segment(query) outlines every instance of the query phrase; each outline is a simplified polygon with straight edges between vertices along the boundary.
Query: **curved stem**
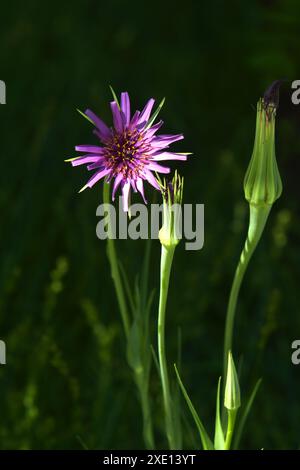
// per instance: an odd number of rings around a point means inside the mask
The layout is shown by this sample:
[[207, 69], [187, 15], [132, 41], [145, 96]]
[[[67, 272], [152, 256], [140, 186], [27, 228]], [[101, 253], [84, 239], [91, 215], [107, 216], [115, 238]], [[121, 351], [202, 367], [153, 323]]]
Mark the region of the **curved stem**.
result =
[[174, 247], [166, 248], [162, 244], [161, 253], [160, 284], [159, 312], [158, 315], [158, 343], [159, 363], [164, 405], [166, 431], [170, 449], [172, 450], [176, 449], [174, 426], [174, 422], [173, 420], [168, 372], [166, 359], [165, 342], [165, 326], [166, 308], [169, 285], [170, 273], [175, 249]]
[[[111, 227], [110, 212], [108, 210], [108, 227], [107, 250], [107, 254], [110, 264], [111, 270], [111, 274], [114, 284], [122, 320], [126, 337], [128, 338], [129, 334], [130, 325], [129, 318], [125, 296], [121, 279], [117, 256], [114, 239], [111, 236]], [[104, 181], [103, 186], [103, 201], [106, 205], [110, 203], [109, 197], [109, 193], [110, 185]]]
[[259, 207], [250, 204], [250, 213], [248, 234], [235, 274], [230, 294], [226, 318], [224, 345], [224, 364], [223, 368], [224, 378], [227, 374], [227, 363], [229, 350], [232, 350], [232, 343], [236, 306], [241, 284], [249, 262], [256, 247], [260, 239], [266, 223], [271, 207], [270, 205]]

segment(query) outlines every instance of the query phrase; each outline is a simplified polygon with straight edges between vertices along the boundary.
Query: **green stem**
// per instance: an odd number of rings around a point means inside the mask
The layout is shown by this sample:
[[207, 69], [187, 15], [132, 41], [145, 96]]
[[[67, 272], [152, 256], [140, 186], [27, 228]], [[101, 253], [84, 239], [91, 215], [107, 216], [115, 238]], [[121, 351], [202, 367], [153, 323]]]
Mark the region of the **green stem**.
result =
[[[111, 226], [110, 215], [108, 212], [108, 228], [107, 249], [107, 253], [111, 269], [111, 275], [114, 283], [117, 299], [127, 341], [129, 340], [130, 328], [130, 323], [125, 294], [122, 283], [114, 240], [111, 236]], [[136, 382], [140, 398], [143, 418], [143, 435], [146, 447], [150, 450], [155, 448], [153, 433], [152, 419], [149, 400], [148, 380], [144, 376], [144, 371], [142, 377], [138, 370], [134, 369], [135, 381]], [[106, 205], [110, 203], [109, 194], [109, 184], [104, 181], [103, 192], [103, 201]], [[150, 254], [148, 249], [147, 256]]]
[[175, 247], [165, 248], [162, 244], [161, 253], [160, 282], [159, 312], [158, 314], [158, 343], [159, 363], [164, 405], [166, 433], [170, 449], [172, 450], [176, 450], [176, 441], [174, 429], [174, 423], [172, 415], [172, 411], [170, 389], [166, 358], [165, 343], [165, 327], [166, 307], [168, 294], [170, 274]]
[[[127, 310], [127, 306], [119, 269], [114, 239], [111, 236], [111, 231], [110, 214], [108, 211], [108, 228], [107, 249], [107, 253], [110, 264], [111, 270], [111, 274], [114, 284], [116, 292], [117, 298], [125, 333], [127, 339], [129, 335], [130, 324], [128, 312]], [[103, 201], [106, 205], [110, 203], [109, 196], [110, 185], [104, 181], [103, 186]]]
[[142, 379], [142, 385], [138, 386], [141, 402], [142, 411], [143, 419], [143, 436], [146, 447], [149, 450], [154, 450], [155, 448], [153, 432], [152, 418], [149, 400], [149, 392], [148, 387], [144, 387], [144, 379]]
[[225, 444], [225, 450], [230, 450], [232, 440], [235, 424], [236, 417], [237, 411], [235, 410], [228, 410], [228, 420], [226, 437]]
[[227, 363], [229, 350], [232, 350], [232, 343], [236, 306], [241, 284], [250, 259], [260, 239], [266, 223], [271, 207], [271, 205], [257, 206], [250, 204], [250, 213], [248, 235], [242, 252], [240, 258], [235, 274], [230, 294], [226, 318], [224, 345], [224, 364], [223, 368], [224, 378], [227, 374]]

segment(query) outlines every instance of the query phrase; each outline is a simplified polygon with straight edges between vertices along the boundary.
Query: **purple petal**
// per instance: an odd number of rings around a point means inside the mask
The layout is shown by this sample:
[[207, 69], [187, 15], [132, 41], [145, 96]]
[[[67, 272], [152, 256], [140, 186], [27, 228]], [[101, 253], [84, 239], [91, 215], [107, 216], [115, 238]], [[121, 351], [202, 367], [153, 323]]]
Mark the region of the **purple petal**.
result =
[[121, 92], [121, 109], [124, 114], [125, 118], [125, 122], [126, 126], [128, 126], [130, 122], [130, 101], [129, 96], [127, 92], [123, 92], [122, 94]]
[[132, 180], [130, 182], [132, 187], [135, 193], [136, 191], [137, 193], [136, 183], [134, 179], [130, 179]]
[[170, 173], [170, 168], [164, 167], [156, 163], [152, 163], [152, 162], [148, 164], [149, 171], [150, 170], [155, 171], [159, 173], [163, 173], [166, 174]]
[[87, 152], [101, 154], [103, 151], [104, 150], [103, 147], [96, 146], [90, 145], [77, 145], [79, 146], [75, 146], [75, 150], [81, 152]]
[[85, 113], [95, 124], [99, 131], [100, 138], [104, 140], [106, 140], [110, 138], [111, 136], [111, 131], [107, 125], [95, 114], [90, 110], [88, 108], [85, 112]]
[[97, 136], [102, 142], [106, 143], [110, 141], [112, 137], [112, 131], [110, 128], [110, 135], [109, 137], [104, 139], [104, 138], [101, 132], [96, 128], [94, 129], [93, 130], [93, 134]]
[[157, 147], [165, 147], [174, 142], [180, 140], [181, 140], [185, 137], [181, 134], [177, 134], [179, 135], [161, 135], [157, 136], [151, 141], [151, 145]]
[[104, 167], [105, 167], [104, 162], [104, 157], [103, 157], [98, 160], [98, 161], [87, 166], [87, 168], [89, 171]]
[[114, 125], [116, 131], [120, 133], [123, 132], [123, 121], [120, 109], [119, 110], [118, 104], [114, 101], [110, 103], [110, 104], [113, 117], [113, 121]]
[[140, 111], [136, 111], [134, 114], [130, 123], [130, 127], [131, 129], [135, 127], [136, 127], [137, 124], [139, 119], [140, 113]]
[[87, 187], [92, 188], [97, 181], [98, 181], [109, 173], [111, 171], [108, 169], [104, 169], [104, 170], [96, 172], [88, 181], [86, 185], [80, 190], [80, 192], [87, 188]]
[[157, 181], [154, 176], [151, 172], [146, 170], [144, 173], [144, 176], [147, 181], [155, 188], [159, 190], [160, 190], [160, 187]]
[[152, 97], [147, 103], [144, 108], [140, 115], [138, 122], [139, 124], [147, 122], [150, 116], [155, 101]]
[[148, 129], [144, 134], [145, 138], [151, 138], [159, 129], [163, 124], [163, 121], [161, 120], [155, 125]]
[[122, 174], [120, 172], [116, 177], [115, 179], [113, 188], [112, 193], [112, 199], [114, 202], [115, 198], [115, 195], [116, 191], [120, 184], [123, 178]]
[[81, 157], [79, 157], [75, 160], [71, 161], [72, 167], [77, 166], [93, 162], [97, 162], [101, 157], [96, 155], [85, 155]]
[[179, 160], [186, 161], [187, 159], [187, 155], [178, 154], [176, 153], [167, 152], [163, 152], [156, 155], [152, 155], [152, 160], [156, 161], [175, 160]]
[[136, 182], [136, 186], [138, 191], [139, 191], [142, 196], [143, 200], [144, 200], [145, 204], [147, 204], [147, 201], [144, 194], [143, 180], [142, 178], [138, 178]]
[[123, 202], [123, 210], [126, 212], [128, 212], [128, 205], [130, 190], [130, 182], [126, 181], [122, 188]]

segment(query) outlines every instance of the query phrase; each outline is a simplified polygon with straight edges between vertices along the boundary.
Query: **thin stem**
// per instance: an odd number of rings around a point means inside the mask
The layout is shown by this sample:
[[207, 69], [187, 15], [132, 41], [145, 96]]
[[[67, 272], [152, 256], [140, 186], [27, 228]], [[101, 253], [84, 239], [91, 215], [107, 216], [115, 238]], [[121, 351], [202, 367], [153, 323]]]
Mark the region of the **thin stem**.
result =
[[138, 387], [141, 401], [141, 405], [143, 418], [143, 436], [146, 447], [149, 450], [154, 450], [155, 448], [153, 432], [152, 418], [150, 405], [149, 400], [149, 392], [148, 387], [144, 387], [144, 379], [142, 379], [142, 384]]
[[[114, 284], [122, 320], [126, 337], [128, 339], [130, 326], [129, 318], [125, 296], [121, 279], [117, 256], [114, 239], [111, 236], [111, 226], [110, 213], [108, 210], [108, 228], [107, 249], [107, 253], [110, 264], [111, 270], [111, 274]], [[103, 186], [103, 201], [106, 205], [110, 203], [109, 196], [109, 191], [110, 185], [104, 181]]]
[[236, 270], [230, 294], [226, 318], [224, 345], [224, 364], [223, 368], [224, 378], [227, 374], [227, 363], [229, 350], [232, 350], [232, 343], [236, 306], [241, 284], [249, 262], [256, 247], [260, 239], [266, 223], [271, 207], [271, 205], [259, 207], [250, 204], [250, 213], [248, 235]]
[[170, 449], [172, 450], [176, 449], [176, 442], [174, 428], [174, 423], [172, 415], [172, 411], [169, 380], [166, 358], [165, 343], [165, 327], [166, 307], [168, 294], [170, 274], [175, 249], [174, 247], [166, 248], [162, 245], [161, 252], [160, 284], [159, 312], [158, 315], [158, 348], [160, 372], [163, 395], [165, 418], [166, 433]]
[[228, 421], [226, 437], [225, 444], [225, 450], [230, 450], [233, 435], [235, 424], [237, 410], [228, 410]]

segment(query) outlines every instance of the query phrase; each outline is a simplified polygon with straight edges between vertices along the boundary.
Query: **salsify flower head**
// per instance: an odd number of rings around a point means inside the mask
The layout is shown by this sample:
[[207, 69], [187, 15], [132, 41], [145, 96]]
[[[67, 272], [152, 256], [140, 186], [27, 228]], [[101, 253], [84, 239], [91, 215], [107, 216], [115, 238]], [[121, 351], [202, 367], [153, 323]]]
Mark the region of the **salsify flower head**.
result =
[[108, 127], [98, 116], [88, 109], [82, 114], [95, 125], [94, 133], [100, 141], [100, 145], [79, 145], [75, 147], [76, 151], [83, 152], [81, 156], [66, 161], [71, 161], [72, 166], [87, 165], [88, 171], [94, 171], [93, 175], [79, 192], [87, 188], [91, 188], [104, 177], [108, 183], [113, 181], [112, 197], [113, 201], [117, 190], [120, 186], [123, 197], [123, 210], [128, 211], [131, 190], [140, 193], [146, 203], [143, 184], [145, 180], [156, 189], [161, 190], [153, 172], [166, 174], [170, 172], [170, 168], [163, 166], [158, 162], [173, 160], [186, 160], [188, 153], [176, 153], [168, 151], [170, 144], [183, 139], [183, 134], [171, 135], [155, 135], [161, 127], [164, 121], [155, 122], [164, 100], [160, 104], [155, 112], [151, 115], [155, 100], [151, 98], [146, 104], [142, 111], [136, 111], [132, 116], [130, 108], [130, 99], [127, 92], [121, 93], [120, 105], [113, 91], [114, 100], [110, 103], [113, 119], [113, 127]]
[[163, 201], [163, 223], [159, 233], [159, 238], [162, 245], [166, 248], [175, 248], [181, 239], [181, 232], [182, 212], [181, 208], [183, 195], [183, 187], [184, 179], [175, 170], [175, 174], [171, 181], [167, 182], [166, 180], [163, 181], [159, 180]]

